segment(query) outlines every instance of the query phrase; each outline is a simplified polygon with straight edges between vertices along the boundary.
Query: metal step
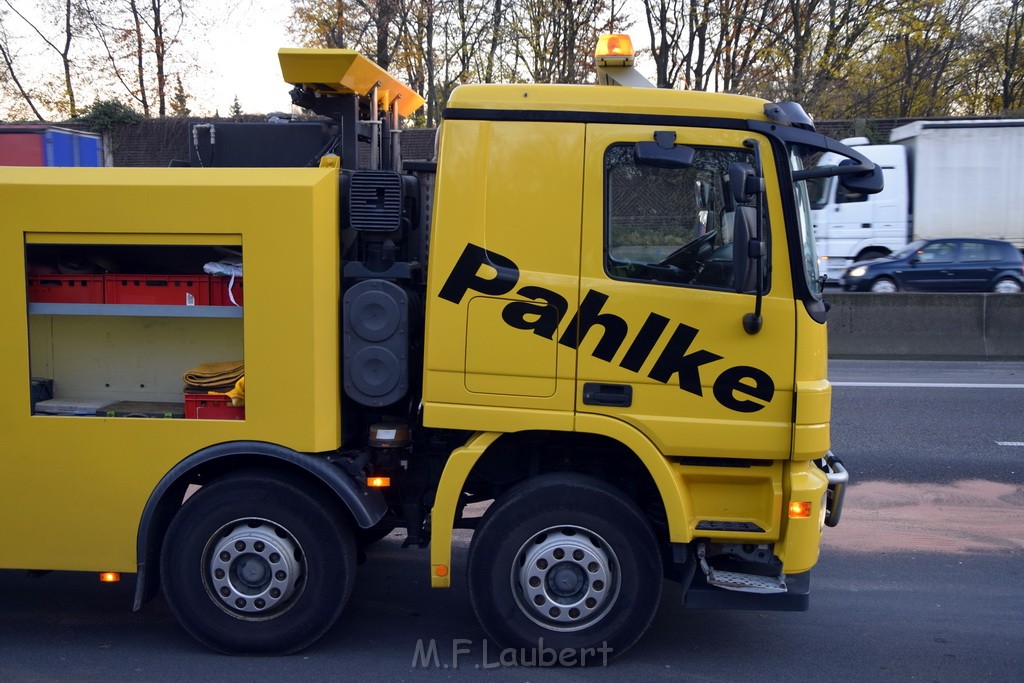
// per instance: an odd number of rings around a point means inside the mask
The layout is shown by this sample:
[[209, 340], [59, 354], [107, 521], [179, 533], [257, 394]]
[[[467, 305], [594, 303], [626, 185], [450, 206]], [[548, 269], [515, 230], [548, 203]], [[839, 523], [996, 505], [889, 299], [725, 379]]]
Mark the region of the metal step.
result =
[[706, 560], [704, 547], [701, 543], [698, 547], [697, 554], [708, 584], [727, 590], [750, 593], [767, 594], [787, 593], [787, 586], [783, 575], [774, 577], [727, 571], [716, 570], [709, 566]]
[[728, 590], [752, 593], [769, 594], [784, 593], [788, 590], [783, 576], [772, 577], [726, 571], [718, 571], [708, 567], [706, 574], [708, 584]]

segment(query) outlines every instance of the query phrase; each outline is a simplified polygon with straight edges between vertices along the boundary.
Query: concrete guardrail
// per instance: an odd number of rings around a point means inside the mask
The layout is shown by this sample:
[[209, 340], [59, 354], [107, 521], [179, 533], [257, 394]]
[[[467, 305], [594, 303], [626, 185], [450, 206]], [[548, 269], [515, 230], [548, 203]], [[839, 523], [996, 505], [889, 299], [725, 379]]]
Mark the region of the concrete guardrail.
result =
[[1024, 360], [1024, 295], [1005, 294], [929, 293], [906, 293], [884, 294], [832, 292], [826, 290], [824, 299], [832, 306], [828, 315], [829, 337], [829, 357], [836, 358], [995, 359]]

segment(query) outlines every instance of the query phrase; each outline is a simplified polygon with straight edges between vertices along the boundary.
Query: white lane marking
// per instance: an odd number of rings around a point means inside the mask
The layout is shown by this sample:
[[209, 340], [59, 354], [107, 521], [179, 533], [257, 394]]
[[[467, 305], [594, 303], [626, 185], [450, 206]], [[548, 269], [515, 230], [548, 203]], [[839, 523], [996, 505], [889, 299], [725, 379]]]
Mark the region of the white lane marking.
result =
[[831, 382], [831, 386], [844, 387], [879, 387], [902, 388], [958, 388], [981, 389], [1024, 389], [1024, 384], [993, 384], [971, 383], [939, 383], [887, 382]]
[[1024, 447], [1024, 442], [1001, 442], [997, 441], [996, 444], [1000, 446], [1019, 447]]

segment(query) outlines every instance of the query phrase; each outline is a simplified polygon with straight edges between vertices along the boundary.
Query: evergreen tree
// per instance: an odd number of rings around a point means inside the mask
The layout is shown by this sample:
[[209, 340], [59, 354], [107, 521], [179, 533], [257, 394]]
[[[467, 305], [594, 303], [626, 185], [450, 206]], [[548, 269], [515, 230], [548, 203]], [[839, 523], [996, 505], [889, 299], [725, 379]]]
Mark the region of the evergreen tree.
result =
[[241, 116], [243, 112], [236, 93], [233, 102], [229, 110], [229, 114], [232, 118], [236, 118]]
[[187, 105], [188, 97], [184, 90], [180, 76], [181, 75], [177, 75], [175, 85], [170, 104], [172, 116], [179, 117], [187, 117], [191, 112]]

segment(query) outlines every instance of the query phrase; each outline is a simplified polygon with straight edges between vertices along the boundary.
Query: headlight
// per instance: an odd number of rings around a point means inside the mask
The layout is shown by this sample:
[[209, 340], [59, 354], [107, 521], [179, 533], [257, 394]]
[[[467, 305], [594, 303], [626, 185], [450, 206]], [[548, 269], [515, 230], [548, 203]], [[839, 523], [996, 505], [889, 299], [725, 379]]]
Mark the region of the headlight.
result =
[[849, 276], [854, 277], [861, 277], [865, 275], [867, 271], [867, 268], [863, 266], [858, 266], [860, 267], [856, 267], [849, 271]]

